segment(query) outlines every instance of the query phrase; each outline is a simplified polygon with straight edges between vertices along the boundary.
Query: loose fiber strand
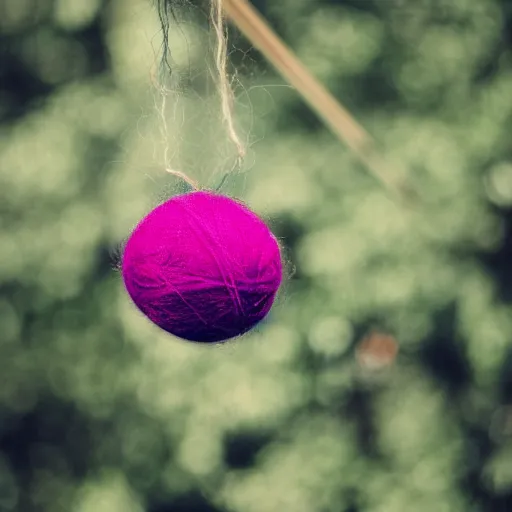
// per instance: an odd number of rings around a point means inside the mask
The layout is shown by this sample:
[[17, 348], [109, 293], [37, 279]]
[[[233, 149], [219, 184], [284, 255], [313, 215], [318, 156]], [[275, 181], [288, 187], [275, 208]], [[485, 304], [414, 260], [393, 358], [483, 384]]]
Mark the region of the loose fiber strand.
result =
[[227, 30], [223, 12], [223, 0], [211, 0], [211, 20], [216, 36], [215, 66], [216, 66], [218, 85], [221, 103], [222, 117], [231, 140], [236, 147], [240, 164], [246, 153], [246, 149], [239, 136], [235, 127], [233, 110], [234, 100], [234, 94], [227, 70]]

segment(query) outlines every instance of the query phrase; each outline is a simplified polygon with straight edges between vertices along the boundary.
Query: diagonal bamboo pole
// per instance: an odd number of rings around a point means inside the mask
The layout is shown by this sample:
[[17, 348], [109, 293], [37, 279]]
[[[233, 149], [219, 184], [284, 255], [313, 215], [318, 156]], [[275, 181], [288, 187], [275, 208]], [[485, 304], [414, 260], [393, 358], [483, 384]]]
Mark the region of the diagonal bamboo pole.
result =
[[299, 93], [336, 136], [350, 148], [385, 187], [400, 199], [409, 203], [412, 192], [408, 187], [391, 176], [384, 163], [384, 158], [377, 150], [374, 140], [339, 102], [308, 70], [294, 54], [275, 33], [264, 19], [248, 0], [223, 0], [223, 7], [225, 12], [230, 19], [247, 38], [270, 62], [276, 69]]

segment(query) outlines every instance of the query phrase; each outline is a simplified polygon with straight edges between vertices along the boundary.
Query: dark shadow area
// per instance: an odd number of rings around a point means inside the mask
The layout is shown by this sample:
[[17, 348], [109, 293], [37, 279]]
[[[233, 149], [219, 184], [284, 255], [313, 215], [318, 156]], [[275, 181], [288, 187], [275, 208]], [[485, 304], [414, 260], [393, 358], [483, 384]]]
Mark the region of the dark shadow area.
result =
[[353, 389], [348, 395], [345, 403], [340, 412], [340, 417], [353, 419], [357, 426], [356, 432], [359, 448], [364, 455], [372, 459], [383, 461], [384, 457], [379, 448], [377, 442], [377, 426], [375, 420], [373, 408], [374, 393], [363, 389]]
[[497, 210], [503, 222], [504, 232], [503, 241], [500, 247], [497, 251], [477, 254], [477, 257], [486, 269], [493, 277], [499, 293], [501, 300], [508, 303], [512, 302], [512, 207], [511, 209]]
[[[89, 76], [103, 73], [109, 69], [110, 65], [106, 43], [103, 22], [103, 16], [106, 11], [108, 2], [104, 2], [103, 8], [99, 12], [97, 17], [85, 28], [73, 32], [69, 32], [53, 26], [44, 18], [39, 21], [28, 25], [21, 30], [10, 34], [0, 34], [0, 121], [5, 122], [11, 122], [21, 117], [27, 112], [34, 109], [60, 86], [68, 81], [84, 79]], [[80, 48], [86, 58], [85, 66], [77, 73], [72, 61], [76, 58], [70, 53], [65, 54], [66, 58], [71, 59], [67, 72], [58, 83], [48, 83], [44, 81], [26, 59], [20, 58], [20, 54], [26, 53], [27, 49], [39, 45], [38, 36], [50, 34], [63, 42], [68, 41], [70, 48]], [[47, 15], [51, 15], [51, 9]]]
[[508, 404], [512, 403], [512, 347], [508, 353], [505, 359], [501, 370], [500, 387], [499, 393], [502, 404]]
[[226, 512], [225, 509], [221, 509], [214, 506], [200, 493], [196, 491], [197, 492], [191, 492], [177, 497], [171, 500], [164, 502], [152, 504], [148, 507], [146, 512]]
[[242, 432], [232, 432], [224, 439], [224, 461], [231, 469], [243, 469], [254, 465], [257, 456], [261, 451], [271, 441], [272, 437], [269, 433], [256, 431], [250, 432]]
[[308, 134], [313, 134], [326, 129], [321, 120], [301, 98], [297, 98], [290, 102], [287, 108], [280, 110], [276, 117], [276, 126], [278, 131], [283, 132], [298, 132]]
[[457, 332], [457, 306], [453, 304], [443, 310], [438, 312], [434, 316], [434, 330], [427, 340], [422, 344], [419, 356], [419, 360], [429, 373], [452, 395], [465, 390], [471, 383], [471, 374], [470, 367], [463, 349], [463, 342], [459, 338]]
[[13, 471], [19, 487], [19, 499], [17, 511], [29, 512], [40, 510], [39, 506], [33, 503], [31, 493], [38, 472], [47, 471], [68, 478], [83, 479], [92, 468], [89, 454], [93, 445], [91, 420], [72, 404], [62, 402], [51, 396], [44, 396], [31, 411], [20, 415], [13, 414], [13, 411], [1, 411], [0, 416], [9, 420], [2, 422], [0, 430], [0, 451], [7, 460]]
[[37, 104], [37, 102], [49, 95], [54, 89], [54, 87], [45, 83], [23, 63], [19, 59], [14, 53], [10, 51], [9, 46], [0, 45], [0, 59], [1, 63], [0, 70], [0, 120], [5, 123], [13, 121], [22, 116]]
[[469, 496], [473, 503], [478, 504], [480, 510], [487, 512], [509, 512], [512, 508], [512, 492], [509, 491], [502, 494], [493, 493], [485, 483], [482, 478], [482, 467], [489, 459], [492, 454], [492, 444], [489, 438], [488, 432], [481, 429], [471, 428], [466, 428], [465, 432], [466, 456], [466, 460], [462, 461], [467, 469], [460, 483], [464, 493]]

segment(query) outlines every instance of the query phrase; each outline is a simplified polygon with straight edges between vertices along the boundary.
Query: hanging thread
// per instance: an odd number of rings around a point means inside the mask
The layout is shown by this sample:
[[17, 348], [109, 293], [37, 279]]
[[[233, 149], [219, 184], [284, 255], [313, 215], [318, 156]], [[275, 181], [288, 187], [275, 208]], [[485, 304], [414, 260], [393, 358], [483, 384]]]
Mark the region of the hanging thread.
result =
[[215, 62], [222, 115], [229, 137], [237, 149], [238, 157], [238, 163], [240, 164], [246, 154], [246, 149], [239, 136], [235, 127], [234, 118], [234, 94], [231, 81], [228, 74], [227, 67], [227, 25], [224, 18], [223, 5], [223, 0], [211, 0], [211, 7], [210, 16], [212, 25], [216, 35]]

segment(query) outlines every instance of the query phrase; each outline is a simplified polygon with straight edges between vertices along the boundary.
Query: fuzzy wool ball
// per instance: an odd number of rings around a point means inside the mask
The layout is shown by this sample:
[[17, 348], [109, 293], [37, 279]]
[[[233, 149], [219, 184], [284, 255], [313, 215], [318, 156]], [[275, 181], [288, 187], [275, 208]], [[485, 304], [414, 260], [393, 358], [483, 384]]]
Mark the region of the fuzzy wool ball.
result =
[[267, 226], [255, 213], [239, 202], [226, 196], [204, 191], [197, 191], [171, 198], [150, 212], [137, 226], [126, 243], [122, 257], [121, 268], [126, 290], [137, 307], [153, 322], [168, 333], [187, 340], [199, 342], [219, 342], [238, 336], [250, 330], [267, 315], [271, 308], [282, 280], [282, 262], [279, 244]]

